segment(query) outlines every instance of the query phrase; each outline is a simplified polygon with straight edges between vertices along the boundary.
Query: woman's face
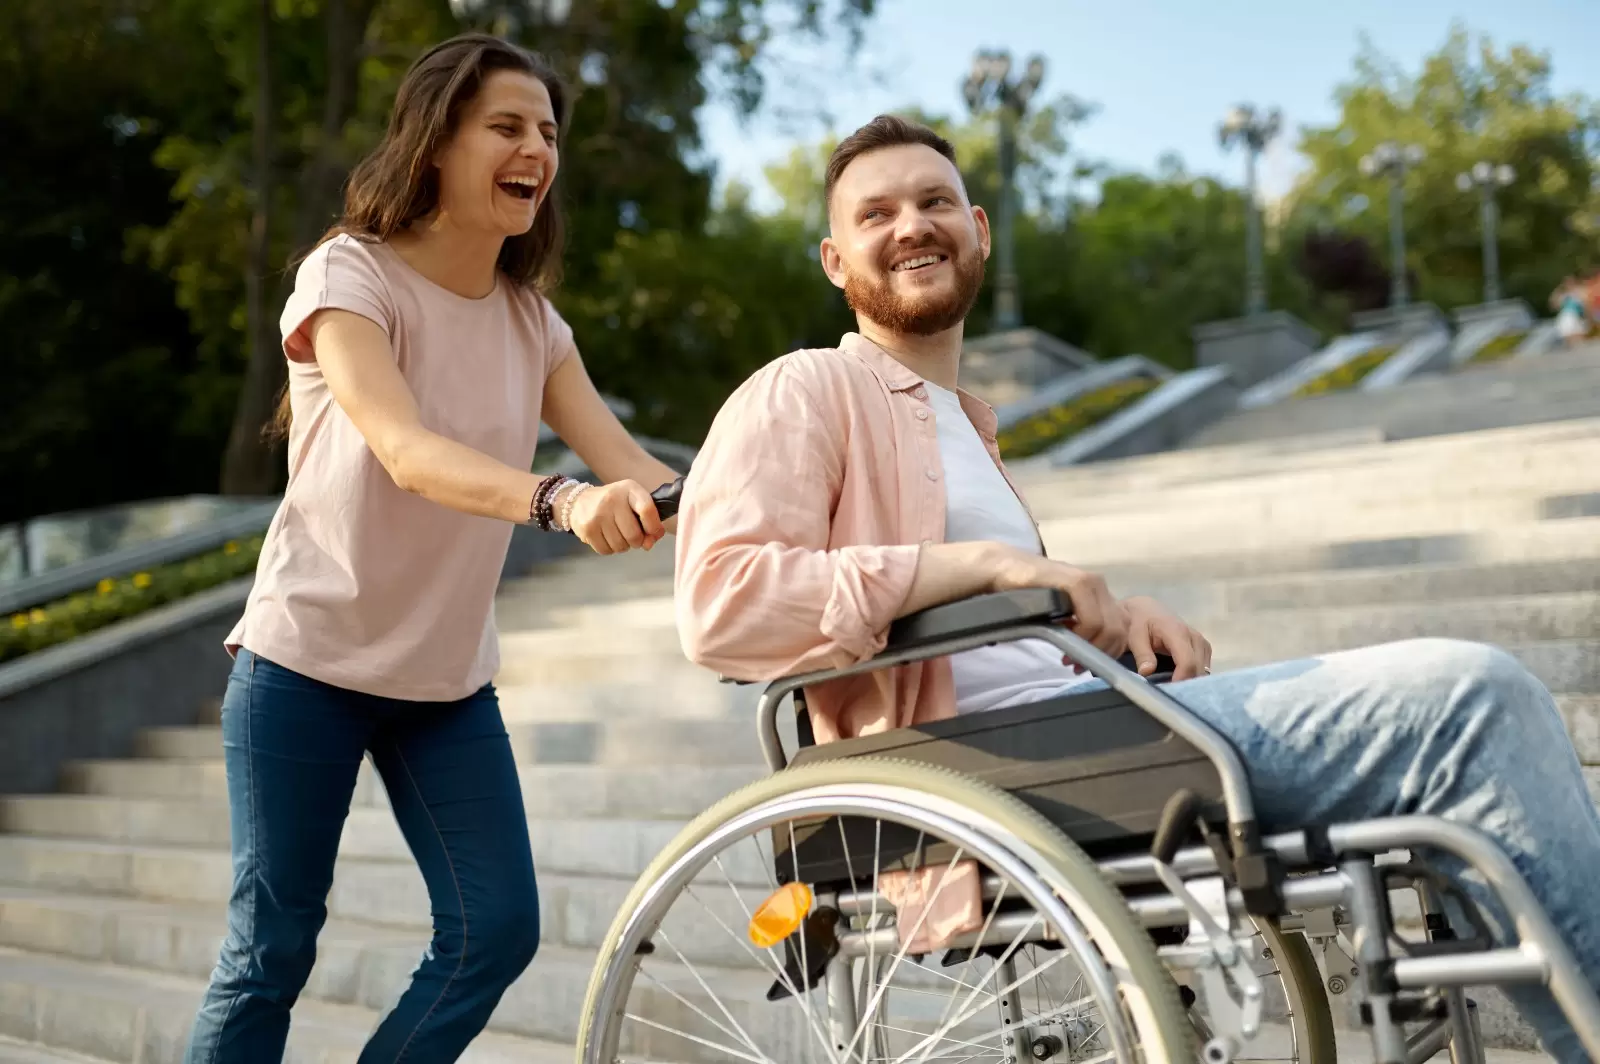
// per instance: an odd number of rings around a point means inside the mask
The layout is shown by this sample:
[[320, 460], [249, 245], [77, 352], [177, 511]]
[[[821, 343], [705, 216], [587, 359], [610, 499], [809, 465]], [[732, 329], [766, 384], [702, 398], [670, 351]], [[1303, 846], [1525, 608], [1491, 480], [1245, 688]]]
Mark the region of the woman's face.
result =
[[440, 204], [444, 216], [454, 226], [504, 237], [521, 235], [529, 230], [554, 181], [558, 165], [557, 127], [549, 92], [541, 80], [521, 72], [499, 70], [491, 73], [474, 99], [463, 109], [458, 128], [435, 159], [440, 181]]

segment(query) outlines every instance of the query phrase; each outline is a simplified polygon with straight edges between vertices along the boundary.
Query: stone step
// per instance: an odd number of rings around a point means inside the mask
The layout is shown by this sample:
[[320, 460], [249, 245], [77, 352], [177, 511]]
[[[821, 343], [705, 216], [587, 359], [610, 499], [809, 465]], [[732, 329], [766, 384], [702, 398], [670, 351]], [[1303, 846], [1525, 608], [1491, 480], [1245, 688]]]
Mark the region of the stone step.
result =
[[1600, 404], [1593, 398], [1600, 385], [1594, 374], [1587, 375], [1529, 390], [1529, 394], [1492, 394], [1451, 402], [1439, 409], [1428, 409], [1426, 400], [1411, 403], [1409, 408], [1365, 409], [1334, 405], [1301, 407], [1300, 401], [1280, 405], [1238, 414], [1215, 425], [1186, 442], [1186, 446], [1207, 447], [1218, 444], [1295, 438], [1306, 432], [1316, 433], [1337, 429], [1378, 429], [1390, 440], [1420, 439], [1545, 424], [1590, 420], [1600, 414]]
[[[227, 903], [232, 883], [231, 859], [224, 850], [145, 846], [11, 835], [0, 836], [0, 884], [36, 892], [59, 892], [219, 907]], [[432, 925], [430, 902], [420, 872], [411, 860], [339, 858], [327, 904], [330, 917], [384, 927], [427, 931]], [[750, 845], [732, 856], [732, 889], [715, 869], [702, 877], [704, 908], [683, 910], [680, 948], [689, 958], [730, 967], [749, 963], [744, 939], [726, 928], [742, 932], [750, 912], [772, 889], [758, 882], [765, 874]], [[539, 874], [541, 933], [544, 944], [587, 950], [597, 949], [638, 874], [622, 876]]]
[[1219, 659], [1241, 656], [1285, 658], [1423, 637], [1452, 638], [1499, 644], [1600, 639], [1600, 594], [1589, 592], [1468, 599], [1457, 602], [1409, 602], [1316, 609], [1263, 610], [1217, 618], [1194, 618], [1190, 622], [1211, 641]]
[[[29, 955], [60, 964], [109, 963], [163, 973], [158, 978], [204, 981], [209, 975], [227, 923], [222, 910], [59, 896], [0, 892], [0, 940], [26, 942]], [[424, 931], [409, 935], [333, 920], [318, 938], [319, 960], [310, 977], [303, 1000], [377, 1010], [385, 1009], [405, 987], [425, 942]], [[575, 1039], [584, 992], [598, 952], [542, 945], [533, 963], [505, 995], [490, 1022], [490, 1033], [569, 1043]], [[629, 1010], [672, 1022], [683, 999], [699, 999], [702, 1009], [715, 1012], [702, 987], [711, 986], [745, 1029], [766, 1034], [773, 1024], [792, 1025], [797, 1008], [765, 1002], [764, 993], [771, 980], [754, 950], [741, 943], [735, 949], [745, 964], [733, 969], [697, 960], [694, 973], [676, 963], [648, 962], [647, 975], [636, 987], [647, 992], [653, 981], [671, 987], [673, 999], [632, 997]], [[664, 950], [678, 945], [682, 938], [657, 937]], [[925, 976], [915, 981], [931, 991], [937, 986]]]
[[[516, 760], [524, 765], [551, 764], [660, 765], [759, 764], [762, 758], [753, 728], [740, 727], [730, 714], [714, 720], [640, 718], [613, 720], [601, 719], [508, 724], [507, 729]], [[147, 729], [135, 738], [136, 757], [169, 760], [211, 760], [223, 756], [221, 728], [207, 727], [166, 727]]]
[[[1218, 661], [1282, 659], [1424, 636], [1465, 639], [1503, 644], [1600, 639], [1600, 593], [1580, 591], [1556, 594], [1474, 597], [1457, 601], [1380, 602], [1330, 608], [1265, 609], [1214, 616], [1186, 609], [1182, 615], [1212, 642]], [[582, 631], [558, 630], [520, 633], [505, 638], [508, 659], [514, 658], [518, 672], [534, 675], [557, 668], [573, 673], [584, 671], [594, 683], [608, 676], [695, 668], [682, 658], [674, 631], [662, 629], [639, 629], [640, 637], [629, 636], [626, 641], [639, 649], [648, 643], [642, 633], [662, 633], [654, 658], [642, 649], [620, 657], [606, 646], [586, 646]], [[714, 734], [718, 723], [699, 725]]]
[[1579, 557], [1550, 561], [1543, 560], [1484, 563], [1417, 565], [1393, 568], [1264, 575], [1231, 580], [1126, 579], [1114, 591], [1121, 596], [1150, 594], [1184, 616], [1249, 617], [1265, 611], [1318, 610], [1402, 603], [1459, 604], [1466, 608], [1476, 608], [1471, 600], [1511, 597], [1600, 592], [1600, 557]]
[[[214, 964], [226, 924], [221, 908], [0, 889], [0, 986], [4, 986], [8, 959], [48, 974], [152, 972], [156, 984], [187, 988], [195, 1001]], [[425, 930], [398, 931], [333, 918], [318, 937], [318, 958], [294, 1017], [297, 1035], [306, 1015], [317, 1027], [333, 1018], [361, 1015], [349, 1005], [380, 1011], [386, 1009], [406, 985], [426, 936]], [[571, 1042], [596, 952], [545, 945], [523, 976], [507, 992], [477, 1047], [533, 1051], [529, 1059], [542, 1060], [552, 1049], [548, 1042]], [[746, 1025], [756, 1031], [784, 1015], [771, 1007], [747, 1013], [768, 980], [753, 970], [755, 961], [749, 957], [736, 969], [697, 963], [698, 973]], [[650, 977], [672, 983], [678, 997], [703, 997], [682, 968], [651, 963]], [[1370, 1044], [1360, 1031], [1347, 1027], [1338, 1032], [1340, 1059], [1360, 1061], [1370, 1059]], [[1484, 1026], [1489, 1041], [1525, 1040], [1528, 1032], [1499, 1030], [1515, 1017], [1496, 1016]], [[101, 1046], [115, 1041], [115, 1016], [99, 1032]], [[1491, 1061], [1530, 1060], [1513, 1052], [1491, 1050]], [[507, 1034], [535, 1038], [541, 1043], [527, 1048]], [[39, 1024], [24, 1021], [21, 1028], [43, 1033]], [[629, 1011], [644, 1011], [643, 1003], [635, 998]], [[186, 1033], [186, 1020], [179, 1018], [176, 1030]]]
[[[0, 1034], [40, 1045], [46, 1049], [78, 1053], [102, 1061], [135, 1064], [180, 1064], [204, 988], [203, 980], [11, 950], [0, 950]], [[380, 1014], [373, 1009], [302, 998], [294, 1010], [285, 1064], [354, 1064]], [[495, 1033], [480, 1036], [460, 1059], [466, 1064], [567, 1064], [573, 1055], [570, 1046]]]
[[[1213, 578], [1200, 558], [1190, 565], [1133, 566], [1102, 572], [1116, 596], [1151, 595], [1182, 616], [1213, 618], [1249, 614], [1263, 610], [1314, 609], [1401, 602], [1448, 602], [1476, 598], [1600, 591], [1600, 556], [1581, 556], [1549, 560], [1543, 559], [1490, 562], [1449, 562], [1390, 567], [1302, 572], [1276, 572], [1263, 568], [1253, 574]], [[672, 628], [676, 623], [671, 596], [575, 608], [561, 616], [564, 628], [517, 633], [516, 645], [523, 648], [547, 641], [559, 646], [580, 644], [587, 628]], [[1599, 521], [1591, 530], [1600, 544]], [[728, 699], [730, 712], [739, 698]]]
[[[201, 803], [84, 795], [25, 795], [0, 797], [0, 831], [18, 837], [66, 839], [141, 847], [226, 850], [230, 843], [229, 810], [224, 802]], [[679, 831], [686, 820], [571, 818], [529, 815], [529, 830], [535, 866], [539, 873], [636, 877]], [[351, 809], [340, 842], [341, 858], [411, 861], [411, 853], [391, 812], [387, 808], [363, 807]]]
[[1282, 403], [1235, 414], [1195, 435], [1190, 446], [1234, 443], [1378, 425], [1392, 435], [1407, 437], [1429, 432], [1466, 432], [1504, 426], [1521, 426], [1558, 419], [1600, 416], [1600, 359], [1593, 350], [1559, 352], [1493, 367], [1474, 367], [1470, 371], [1423, 376], [1380, 393], [1353, 391]]
[[1202, 511], [1153, 512], [1130, 515], [1099, 515], [1042, 521], [1039, 529], [1049, 556], [1065, 559], [1093, 558], [1098, 565], [1112, 559], [1136, 561], [1175, 551], [1196, 554], [1275, 549], [1290, 545], [1306, 547], [1352, 540], [1459, 534], [1542, 520], [1548, 516], [1543, 498], [1493, 496], [1484, 498], [1433, 500], [1322, 510], [1289, 500], [1278, 509], [1243, 512], [1219, 506]]
[[[670, 819], [694, 817], [724, 796], [765, 774], [764, 765], [705, 766], [689, 772], [674, 766], [626, 766], [556, 765], [520, 767], [519, 776], [525, 807], [533, 817], [558, 812], [565, 817], [654, 817]], [[126, 799], [165, 799], [192, 802], [227, 803], [226, 775], [223, 761], [186, 762], [112, 759], [72, 761], [63, 772], [63, 789], [69, 793], [108, 795]], [[353, 796], [353, 807], [388, 807], [387, 796], [370, 762], [362, 762]], [[754, 719], [744, 726], [754, 735]]]
[[1386, 440], [1379, 429], [1368, 427], [1341, 435], [1308, 433], [1291, 438], [1254, 440], [1189, 446], [1175, 450], [1063, 468], [1032, 460], [1017, 464], [1016, 478], [1026, 492], [1038, 484], [1052, 484], [1083, 495], [1159, 491], [1175, 486], [1301, 471], [1396, 469], [1469, 456], [1491, 456], [1568, 443], [1600, 432], [1600, 416], [1521, 426], [1497, 427], [1468, 432]]
[[1022, 489], [1037, 520], [1096, 515], [1189, 512], [1236, 506], [1245, 514], [1292, 502], [1318, 511], [1397, 503], [1397, 489], [1403, 485], [1408, 503], [1506, 495], [1521, 497], [1591, 492], [1600, 486], [1600, 472], [1583, 459], [1600, 440], [1600, 429], [1587, 438], [1501, 453], [1442, 454], [1425, 461], [1350, 463], [1310, 470], [1302, 469], [1188, 483], [1180, 481], [1154, 490], [1124, 491], [1108, 490], [1086, 491], [1041, 478]]
[[59, 1050], [53, 1050], [35, 1043], [25, 1043], [0, 1036], [0, 1064], [104, 1064], [94, 1058]]
[[[0, 889], [0, 946], [51, 956], [154, 972], [206, 982], [216, 964], [227, 925], [225, 909], [218, 907]], [[388, 1009], [406, 987], [430, 934], [426, 929], [397, 930], [345, 920], [329, 920], [317, 938], [317, 960], [304, 990], [307, 999], [380, 1011]], [[490, 1023], [490, 1031], [572, 1043], [584, 993], [599, 952], [542, 945], [533, 964], [507, 992]]]

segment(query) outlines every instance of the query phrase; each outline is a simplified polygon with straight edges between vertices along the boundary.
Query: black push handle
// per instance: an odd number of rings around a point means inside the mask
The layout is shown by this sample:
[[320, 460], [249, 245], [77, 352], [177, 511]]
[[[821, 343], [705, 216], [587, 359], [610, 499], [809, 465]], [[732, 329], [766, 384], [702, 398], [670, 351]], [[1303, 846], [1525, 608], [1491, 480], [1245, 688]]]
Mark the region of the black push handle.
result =
[[685, 478], [680, 476], [672, 482], [663, 485], [654, 490], [651, 494], [656, 506], [659, 518], [664, 521], [675, 515], [678, 511], [684, 485]]

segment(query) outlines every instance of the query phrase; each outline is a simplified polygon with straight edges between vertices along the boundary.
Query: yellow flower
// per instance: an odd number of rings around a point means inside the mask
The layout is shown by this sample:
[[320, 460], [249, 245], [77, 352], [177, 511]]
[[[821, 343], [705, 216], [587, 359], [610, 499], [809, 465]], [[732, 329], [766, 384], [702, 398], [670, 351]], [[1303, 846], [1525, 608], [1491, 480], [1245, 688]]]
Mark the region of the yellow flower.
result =
[[230, 555], [236, 554], [239, 549], [238, 542], [230, 541], [224, 544], [224, 553]]
[[19, 630], [27, 627], [29, 622], [26, 614], [18, 613], [11, 616], [11, 623], [12, 627]]
[[98, 582], [97, 587], [98, 593], [103, 595], [111, 593], [115, 587], [115, 582], [109, 578], [103, 578]]
[[36, 608], [29, 612], [29, 622], [36, 624], [43, 623], [48, 619], [45, 613], [42, 609]]
[[132, 581], [135, 588], [144, 589], [149, 587], [151, 583], [151, 577], [149, 573], [142, 572], [134, 574]]

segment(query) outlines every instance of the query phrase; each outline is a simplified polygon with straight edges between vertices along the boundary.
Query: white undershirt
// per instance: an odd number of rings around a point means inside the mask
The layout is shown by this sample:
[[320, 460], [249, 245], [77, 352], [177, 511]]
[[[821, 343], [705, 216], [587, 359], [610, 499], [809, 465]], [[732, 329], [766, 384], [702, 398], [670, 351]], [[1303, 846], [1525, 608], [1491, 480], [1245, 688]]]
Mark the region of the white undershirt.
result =
[[[997, 541], [1034, 554], [1042, 553], [1035, 526], [990, 455], [955, 393], [928, 382], [927, 389], [935, 417], [946, 492], [945, 541]], [[1027, 640], [971, 650], [951, 656], [958, 710], [963, 715], [1029, 702], [1057, 694], [1066, 687], [1092, 680], [1088, 674], [1074, 674], [1063, 662], [1059, 651], [1039, 640]]]

